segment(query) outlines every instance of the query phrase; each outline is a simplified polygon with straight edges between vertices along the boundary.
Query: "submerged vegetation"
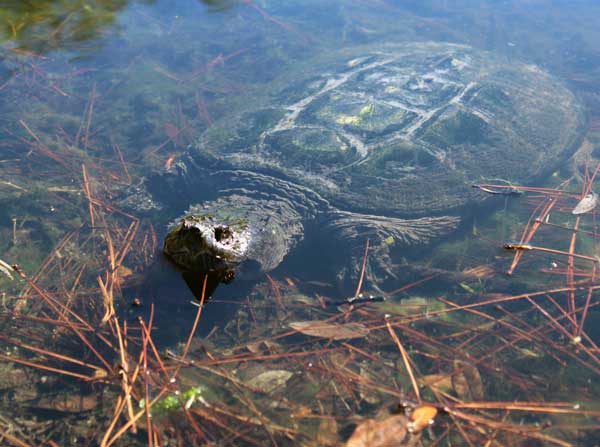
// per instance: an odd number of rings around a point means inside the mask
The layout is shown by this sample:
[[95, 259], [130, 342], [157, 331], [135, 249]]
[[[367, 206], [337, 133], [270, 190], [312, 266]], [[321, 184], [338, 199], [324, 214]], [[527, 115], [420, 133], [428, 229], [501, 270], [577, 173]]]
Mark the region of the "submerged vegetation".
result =
[[[106, 178], [83, 169], [81, 177], [81, 226], [60, 240], [35, 276], [30, 276], [18, 265], [4, 267], [19, 283], [20, 293], [8, 295], [2, 315], [2, 395], [13, 411], [3, 413], [0, 437], [13, 445], [84, 443], [103, 446], [118, 445], [311, 445], [383, 446], [392, 439], [397, 446], [453, 444], [484, 445], [586, 445], [594, 439], [600, 426], [596, 381], [600, 368], [594, 332], [597, 321], [596, 263], [574, 247], [597, 237], [588, 213], [565, 225], [579, 195], [568, 190], [518, 187], [527, 194], [518, 209], [526, 211], [531, 200], [533, 213], [518, 244], [531, 247], [535, 240], [561, 244], [555, 233], [543, 236], [558, 226], [571, 241], [565, 252], [551, 245], [534, 249], [515, 248], [515, 257], [478, 266], [463, 266], [462, 271], [440, 270], [412, 264], [411, 269], [422, 277], [386, 294], [384, 301], [352, 299], [331, 303], [330, 286], [290, 277], [269, 277], [238, 303], [236, 312], [226, 321], [204, 320], [205, 307], [221, 305], [219, 297], [210, 303], [201, 295], [193, 321], [185, 320], [190, 332], [179, 345], [164, 347], [156, 337], [162, 326], [175, 324], [159, 303], [131, 307], [136, 294], [136, 275], [151, 264], [158, 240], [150, 223], [120, 213], [107, 201]], [[532, 290], [516, 294], [510, 292], [514, 278], [504, 278], [501, 267], [517, 276], [520, 271], [567, 278], [550, 289], [540, 289], [537, 280], [526, 281]], [[582, 196], [595, 181], [596, 172], [587, 174]], [[485, 291], [461, 285], [486, 280]], [[547, 268], [549, 250], [559, 266]], [[465, 251], [462, 262], [468, 264], [477, 258]], [[362, 297], [370, 292], [359, 284], [355, 296]], [[495, 244], [485, 238], [478, 242], [489, 247]]]
[[80, 49], [86, 45], [95, 44], [109, 28], [117, 24], [118, 13], [128, 4], [128, 0], [96, 0], [83, 2], [78, 0], [65, 0], [55, 1], [51, 0], [33, 1], [9, 0], [3, 2], [0, 8], [0, 39], [14, 44], [21, 49], [44, 53], [57, 49], [74, 48]]
[[[158, 258], [169, 216], [150, 221], [151, 201], [135, 203], [138, 214], [123, 208], [122, 193], [138, 187], [140, 177], [149, 170], [175, 168], [186, 147], [241, 102], [283, 68], [290, 47], [306, 52], [311, 34], [287, 2], [203, 2], [211, 11], [224, 9], [235, 32], [253, 39], [246, 49], [225, 40], [201, 41], [191, 49], [182, 44], [192, 27], [215, 30], [215, 15], [193, 24], [165, 15], [155, 19], [141, 5], [125, 17], [145, 39], [121, 34], [119, 58], [100, 53], [95, 63], [71, 57], [82, 41], [98, 43], [118, 22], [126, 2], [8, 2], [0, 10], [4, 32], [0, 70], [0, 313], [0, 444], [23, 447], [80, 445], [101, 446], [385, 446], [576, 446], [596, 444], [600, 431], [600, 354], [597, 209], [590, 200], [577, 207], [599, 185], [600, 99], [593, 89], [593, 71], [569, 71], [564, 78], [583, 87], [590, 127], [572, 165], [553, 175], [546, 185], [523, 185], [497, 179], [480, 179], [478, 193], [491, 195], [484, 213], [469, 217], [463, 231], [431, 249], [397, 253], [385, 260], [397, 277], [384, 284], [373, 283], [368, 271], [377, 252], [369, 242], [360, 245], [353, 294], [344, 296], [335, 280], [304, 267], [312, 258], [281, 266], [246, 287], [222, 289], [208, 301], [208, 277], [197, 277], [198, 300], [166, 273]], [[358, 44], [389, 34], [388, 23], [366, 12], [374, 3], [357, 0], [343, 3], [332, 16], [344, 26], [323, 31], [325, 41], [335, 32]], [[458, 32], [443, 4], [415, 6], [406, 35], [449, 40]], [[383, 109], [363, 101], [346, 115], [331, 118], [341, 126], [371, 128]], [[480, 11], [472, 26], [478, 34], [482, 23], [506, 20]], [[248, 134], [215, 134], [241, 146]], [[486, 47], [501, 37], [501, 26], [486, 33]], [[481, 130], [478, 120], [457, 124], [462, 133], [473, 127]], [[375, 2], [387, 14], [396, 11], [395, 2]], [[274, 71], [257, 80], [262, 65]], [[249, 133], [263, 128], [258, 115]], [[383, 242], [391, 246], [399, 242], [389, 235]], [[511, 55], [522, 49], [503, 46]], [[271, 43], [277, 50], [261, 55]], [[342, 257], [319, 252], [315, 257]], [[50, 52], [66, 48], [73, 53]]]

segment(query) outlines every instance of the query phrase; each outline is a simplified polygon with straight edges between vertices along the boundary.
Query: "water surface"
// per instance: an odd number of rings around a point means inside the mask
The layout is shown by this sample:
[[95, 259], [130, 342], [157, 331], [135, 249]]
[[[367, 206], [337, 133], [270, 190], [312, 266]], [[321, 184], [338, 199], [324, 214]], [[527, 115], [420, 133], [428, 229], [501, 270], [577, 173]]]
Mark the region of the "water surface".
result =
[[[440, 410], [435, 423], [421, 434], [421, 445], [596, 445], [598, 441], [598, 352], [595, 211], [582, 216], [580, 222], [570, 213], [596, 170], [600, 140], [600, 31], [596, 25], [600, 7], [593, 1], [437, 1], [349, 0], [329, 1], [74, 1], [0, 2], [0, 259], [20, 266], [27, 278], [1, 279], [3, 314], [0, 338], [3, 347], [0, 424], [4, 443], [35, 445], [108, 445], [114, 435], [117, 445], [195, 445], [258, 445], [344, 445], [358, 423], [375, 418], [382, 420], [402, 402], [411, 410], [421, 401]], [[366, 280], [361, 291], [378, 299], [397, 288], [402, 292], [353, 308], [343, 304], [358, 284], [340, 284], [335, 267], [354, 262], [309, 241], [267, 277], [220, 287], [203, 310], [195, 338], [185, 347], [198, 307], [180, 275], [160, 259], [160, 245], [172, 215], [142, 214], [116, 206], [120, 197], [152, 172], [165, 172], [216, 124], [226, 122], [236, 109], [280, 93], [292, 79], [305, 77], [312, 64], [357, 46], [373, 47], [431, 41], [469, 45], [508, 63], [526, 63], [552, 74], [576, 95], [586, 115], [586, 126], [576, 158], [555, 163], [554, 173], [528, 187], [560, 188], [565, 194], [533, 189], [518, 197], [497, 195], [481, 206], [461, 210], [463, 223], [457, 232], [433, 244], [394, 252], [392, 268], [395, 277], [380, 285]], [[536, 220], [545, 222], [527, 245], [512, 277], [505, 276], [515, 253], [502, 250], [504, 242], [518, 240]], [[137, 433], [117, 433], [138, 412], [154, 412], [151, 425], [144, 413], [136, 423]], [[325, 321], [343, 326], [322, 326], [316, 335], [298, 322]], [[419, 385], [419, 396], [407, 368], [407, 357]], [[153, 350], [144, 328], [152, 321]], [[132, 406], [119, 406], [122, 395], [130, 395]], [[511, 186], [508, 179], [488, 179], [490, 183]], [[144, 406], [156, 397], [154, 411]], [[452, 309], [490, 301], [489, 305]], [[529, 402], [518, 408], [507, 402]]]

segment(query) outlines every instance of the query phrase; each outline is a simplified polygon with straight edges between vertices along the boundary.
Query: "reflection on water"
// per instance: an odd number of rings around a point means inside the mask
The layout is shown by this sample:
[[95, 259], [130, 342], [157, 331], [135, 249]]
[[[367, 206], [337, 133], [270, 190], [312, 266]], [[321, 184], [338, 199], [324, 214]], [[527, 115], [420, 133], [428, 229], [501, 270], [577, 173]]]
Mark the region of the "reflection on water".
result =
[[[251, 445], [375, 445], [369, 436], [394, 439], [395, 445], [594, 445], [598, 435], [598, 319], [596, 214], [572, 215], [578, 200], [595, 188], [600, 144], [600, 33], [593, 18], [600, 12], [595, 1], [549, 2], [538, 0], [512, 2], [352, 0], [291, 2], [266, 0], [66, 1], [0, 1], [0, 258], [7, 264], [0, 264], [0, 444], [17, 445], [173, 445]], [[297, 255], [255, 281], [222, 286], [202, 308], [178, 275], [160, 256], [163, 236], [188, 197], [167, 196], [167, 211], [158, 211], [139, 185], [143, 177], [177, 170], [190, 144], [210, 140], [212, 150], [257, 152], [251, 145], [274, 116], [275, 92], [291, 104], [320, 88], [313, 61], [333, 61], [344, 49], [368, 45], [370, 49], [413, 41], [453, 42], [492, 52], [498, 60], [541, 67], [567, 86], [584, 106], [586, 128], [577, 151], [569, 160], [554, 160], [544, 184], [514, 185], [509, 178], [479, 180], [490, 191], [520, 188], [521, 195], [492, 194], [484, 206], [464, 207], [462, 228], [436, 244], [396, 250], [394, 237], [377, 235], [392, 248], [385, 262], [391, 274], [385, 282], [373, 282], [377, 241], [350, 241], [352, 256], [311, 239], [299, 245]], [[338, 126], [376, 130], [380, 109], [331, 97], [348, 109]], [[303, 148], [322, 143], [325, 136], [309, 132], [288, 147]], [[243, 127], [233, 125], [237, 110], [272, 110], [250, 118]], [[201, 301], [204, 277], [191, 280]], [[441, 162], [431, 158], [412, 156], [412, 164]], [[329, 109], [318, 103], [313, 112], [323, 120]], [[340, 275], [331, 265], [344, 266], [356, 275]], [[334, 64], [317, 75], [341, 73]], [[397, 169], [402, 160], [387, 160], [388, 168]], [[311, 115], [298, 118], [310, 131]], [[501, 250], [506, 242], [514, 242], [512, 251]], [[428, 89], [427, 79], [412, 87]], [[303, 80], [303, 92], [293, 88]]]
[[28, 2], [13, 1], [5, 2], [0, 8], [0, 21], [2, 25], [0, 38], [4, 41], [24, 49], [44, 53], [54, 50], [62, 50], [72, 48], [80, 50], [91, 41], [98, 40], [115, 25], [119, 14], [128, 4], [127, 0], [111, 1], [98, 1], [84, 2], [69, 0], [43, 1]]

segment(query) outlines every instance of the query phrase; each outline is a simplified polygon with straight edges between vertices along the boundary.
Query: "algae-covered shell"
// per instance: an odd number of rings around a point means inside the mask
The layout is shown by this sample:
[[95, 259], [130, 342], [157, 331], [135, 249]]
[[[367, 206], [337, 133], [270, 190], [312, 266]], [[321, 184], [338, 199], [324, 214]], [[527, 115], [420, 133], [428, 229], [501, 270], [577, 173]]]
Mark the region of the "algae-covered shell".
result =
[[292, 180], [317, 192], [339, 209], [400, 216], [426, 216], [460, 208], [471, 201], [483, 200], [484, 195], [470, 188], [471, 183], [487, 178], [501, 178], [516, 183], [530, 183], [557, 166], [577, 146], [585, 124], [585, 116], [576, 98], [560, 81], [536, 66], [515, 62], [465, 46], [441, 43], [416, 43], [402, 45], [352, 48], [308, 62], [294, 69], [269, 92], [255, 92], [242, 103], [250, 105], [229, 116], [205, 133], [196, 148], [199, 153], [208, 153], [235, 168], [261, 171]]

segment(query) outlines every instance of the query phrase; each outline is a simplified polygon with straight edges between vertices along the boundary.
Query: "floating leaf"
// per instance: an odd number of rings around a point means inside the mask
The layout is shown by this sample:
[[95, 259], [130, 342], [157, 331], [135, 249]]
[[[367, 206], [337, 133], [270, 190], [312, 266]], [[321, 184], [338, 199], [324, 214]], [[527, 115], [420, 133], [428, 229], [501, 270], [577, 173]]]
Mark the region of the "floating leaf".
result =
[[349, 323], [341, 324], [331, 323], [324, 321], [301, 321], [290, 323], [290, 327], [305, 335], [326, 338], [334, 340], [338, 340], [364, 337], [369, 333], [369, 329], [364, 325], [360, 323]]
[[380, 421], [372, 420], [368, 420], [358, 425], [350, 438], [346, 443], [346, 447], [412, 447], [416, 446], [420, 438], [420, 433], [417, 431], [410, 433], [408, 428], [411, 423], [406, 416], [401, 414], [392, 416]]

